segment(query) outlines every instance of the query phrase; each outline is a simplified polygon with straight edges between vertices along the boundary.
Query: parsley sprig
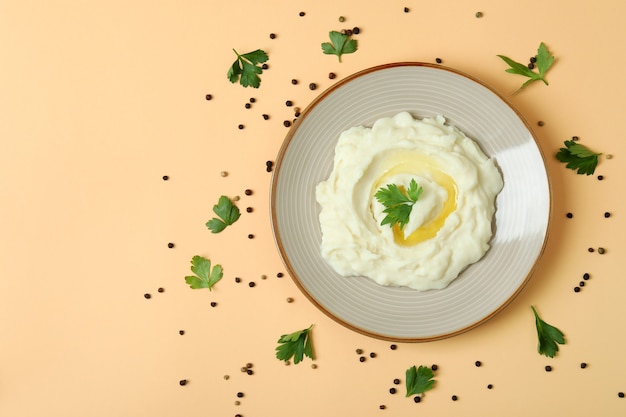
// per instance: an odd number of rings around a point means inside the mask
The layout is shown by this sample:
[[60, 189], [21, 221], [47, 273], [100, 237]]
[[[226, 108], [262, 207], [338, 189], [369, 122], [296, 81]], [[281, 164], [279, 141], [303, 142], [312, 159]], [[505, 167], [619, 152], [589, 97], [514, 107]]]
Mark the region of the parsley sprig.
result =
[[538, 337], [538, 353], [553, 358], [559, 350], [558, 344], [565, 344], [564, 334], [557, 328], [549, 324], [542, 320], [533, 306], [531, 308], [535, 317], [536, 326]]
[[537, 52], [535, 65], [537, 68], [538, 72], [534, 71], [526, 65], [515, 61], [508, 57], [503, 55], [497, 55], [511, 67], [504, 70], [509, 73], [521, 75], [530, 78], [525, 82], [523, 83], [516, 93], [532, 82], [541, 80], [544, 84], [548, 85], [549, 84], [545, 77], [546, 73], [553, 63], [555, 58], [547, 48], [545, 44], [541, 42]]
[[211, 269], [211, 261], [208, 259], [197, 255], [192, 258], [191, 265], [192, 263], [191, 271], [196, 275], [190, 276], [186, 276], [185, 279], [186, 283], [193, 289], [208, 288], [210, 291], [216, 283], [222, 279], [223, 275], [223, 270], [221, 265], [214, 265]]
[[234, 205], [232, 201], [226, 196], [222, 195], [219, 199], [217, 204], [213, 208], [214, 213], [220, 218], [213, 218], [206, 223], [206, 227], [213, 233], [218, 233], [224, 230], [228, 226], [232, 224], [240, 218], [240, 211], [238, 207]]
[[259, 88], [261, 80], [258, 75], [262, 74], [263, 70], [261, 66], [257, 65], [266, 62], [269, 58], [266, 52], [260, 49], [244, 54], [239, 54], [234, 48], [233, 50], [237, 56], [237, 58], [231, 66], [227, 73], [227, 76], [232, 83], [239, 81], [242, 86], [246, 87], [250, 86], [254, 88]]
[[420, 394], [433, 388], [435, 381], [433, 378], [434, 374], [431, 368], [424, 366], [419, 366], [419, 368], [413, 366], [406, 370], [406, 397], [417, 394]]
[[397, 184], [387, 184], [386, 188], [382, 186], [374, 195], [379, 202], [385, 206], [383, 212], [388, 215], [382, 220], [381, 225], [389, 224], [391, 228], [398, 223], [401, 230], [408, 222], [413, 206], [418, 200], [423, 191], [422, 187], [418, 185], [414, 178], [412, 179], [407, 190], [403, 191]]
[[311, 331], [313, 324], [307, 328], [302, 330], [280, 336], [278, 340], [279, 345], [276, 348], [276, 357], [280, 360], [287, 361], [293, 357], [294, 363], [295, 365], [302, 361], [304, 356], [314, 359], [313, 349], [311, 339]]
[[349, 35], [345, 34], [335, 31], [329, 31], [329, 37], [331, 42], [325, 42], [320, 45], [324, 54], [335, 55], [338, 57], [339, 62], [341, 62], [341, 55], [346, 54], [354, 53], [357, 49], [357, 40], [351, 39]]
[[592, 175], [595, 171], [601, 153], [595, 153], [585, 146], [572, 140], [564, 141], [565, 148], [560, 148], [555, 157], [561, 162], [566, 163], [566, 168], [576, 170], [578, 174]]

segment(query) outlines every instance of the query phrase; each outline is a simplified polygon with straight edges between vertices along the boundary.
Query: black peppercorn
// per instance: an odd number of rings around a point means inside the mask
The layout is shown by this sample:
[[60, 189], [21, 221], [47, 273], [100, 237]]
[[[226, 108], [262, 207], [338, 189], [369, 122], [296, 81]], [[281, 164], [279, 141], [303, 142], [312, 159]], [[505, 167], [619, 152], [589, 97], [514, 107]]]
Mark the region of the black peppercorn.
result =
[[566, 214], [566, 217], [571, 219], [572, 217], [573, 219], [573, 213], [569, 212]]
[[395, 385], [399, 385], [400, 383], [400, 379], [397, 378], [393, 380], [393, 382]]
[[290, 127], [291, 125], [291, 121], [287, 120], [286, 119], [283, 123], [284, 126], [286, 127]]
[[546, 365], [548, 366], [545, 366], [545, 371], [547, 372], [551, 372], [552, 370], [551, 366], [550, 365]]
[[269, 68], [269, 65], [265, 63], [263, 64], [262, 65], [262, 69], [266, 70], [267, 69]]
[[285, 103], [285, 104], [287, 107], [291, 107], [293, 104], [294, 103], [290, 100], [287, 100]]
[[475, 364], [476, 367], [480, 367], [482, 365], [481, 361], [476, 361]]
[[318, 86], [314, 83], [310, 83], [309, 85], [309, 89], [311, 90], [315, 90], [317, 87]]
[[586, 280], [588, 280], [590, 278], [590, 274], [586, 273], [583, 274], [583, 279]]
[[585, 369], [587, 366], [588, 365], [584, 362], [580, 364], [581, 369]]
[[175, 244], [174, 246], [174, 243], [168, 243], [168, 248], [174, 248]]
[[577, 286], [577, 287], [574, 288], [574, 292], [580, 292], [581, 288]]
[[205, 100], [210, 100], [212, 99], [212, 95], [210, 94], [206, 94], [205, 98], [207, 99]]
[[164, 292], [164, 288], [160, 287], [159, 287], [157, 291], [160, 293], [163, 293]]
[[217, 302], [214, 301], [210, 303], [211, 307], [215, 307], [217, 306]]
[[238, 129], [242, 130], [243, 128], [244, 130], [244, 125], [243, 124], [239, 124], [238, 127]]
[[247, 213], [249, 213], [253, 212], [253, 208], [251, 207], [247, 207], [246, 210]]
[[271, 38], [269, 39], [274, 39], [276, 38], [276, 34], [272, 33], [270, 33], [269, 37]]
[[355, 351], [356, 353], [360, 355], [361, 354], [363, 353], [363, 350], [359, 348], [358, 347]]
[[417, 403], [421, 402], [421, 397], [419, 396], [415, 396], [414, 398], [414, 402]]
[[235, 277], [235, 281], [236, 283], [240, 283], [241, 282], [241, 278], [239, 277]]
[[370, 358], [374, 358], [376, 357], [376, 353], [374, 352], [372, 352], [369, 354]]
[[291, 82], [293, 85], [297, 85], [298, 84], [298, 80], [296, 79], [292, 79]]
[[362, 355], [359, 359], [360, 362], [365, 362], [366, 358], [363, 356]]
[[360, 32], [360, 28], [358, 27], [354, 27], [352, 30], [353, 34], [358, 35]]
[[244, 194], [248, 196], [252, 195], [252, 193], [253, 193], [251, 189], [246, 189], [244, 192]]
[[440, 58], [436, 58], [435, 62], [436, 60], [436, 64], [437, 62], [438, 64], [442, 63], [442, 60]]
[[600, 182], [601, 181], [605, 178], [601, 175], [598, 175], [597, 178]]
[[152, 296], [148, 293], [144, 294], [144, 296], [146, 299], [150, 299], [151, 297]]
[[540, 127], [545, 125], [545, 122], [543, 121], [538, 121], [538, 126], [540, 126]]
[[379, 409], [383, 410], [387, 407], [385, 405], [379, 405]]
[[618, 395], [619, 398], [624, 398], [625, 394], [623, 392], [619, 392]]
[[407, 7], [404, 7], [404, 12], [407, 13], [411, 10]]
[[393, 344], [391, 344], [390, 347], [391, 350], [395, 350], [397, 349], [397, 345]]
[[458, 399], [459, 398], [455, 395], [452, 395], [451, 399], [453, 400], [451, 401], [457, 401]]
[[185, 333], [185, 331], [183, 330], [179, 330], [179, 335], [184, 335]]
[[267, 114], [263, 114], [262, 116], [264, 120], [268, 120], [269, 119], [269, 115]]
[[300, 17], [305, 16], [305, 12], [301, 11], [299, 14], [299, 16], [302, 16]]
[[278, 278], [282, 278], [284, 275], [282, 272], [278, 272], [276, 275]]
[[328, 76], [330, 80], [331, 79], [335, 79], [336, 78], [336, 74], [332, 72], [330, 72]]
[[493, 387], [493, 385], [492, 384], [488, 384], [487, 387], [488, 389], [492, 389]]
[[431, 366], [431, 370], [436, 371], [438, 369], [438, 365], [434, 364]]
[[250, 109], [251, 107], [251, 103], [246, 103], [245, 106], [246, 109]]
[[250, 288], [254, 287], [256, 285], [255, 282], [250, 282], [249, 285]]
[[243, 398], [244, 397], [244, 393], [243, 392], [239, 392], [235, 395], [239, 398]]
[[611, 213], [609, 212], [605, 212], [604, 215], [605, 218], [609, 218], [611, 215]]
[[169, 176], [165, 175], [161, 178], [165, 181], [169, 180]]
[[188, 381], [185, 379], [182, 380], [181, 381], [180, 379], [179, 384], [182, 386], [186, 385]]

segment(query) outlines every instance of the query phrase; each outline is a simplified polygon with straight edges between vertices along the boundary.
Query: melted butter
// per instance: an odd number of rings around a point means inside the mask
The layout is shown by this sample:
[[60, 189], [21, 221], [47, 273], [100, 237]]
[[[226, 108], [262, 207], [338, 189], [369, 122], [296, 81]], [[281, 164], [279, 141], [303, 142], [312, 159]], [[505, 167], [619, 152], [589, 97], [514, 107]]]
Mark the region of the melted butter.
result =
[[[424, 155], [408, 151], [399, 151], [384, 158], [381, 165], [383, 171], [381, 175], [374, 183], [371, 193], [372, 197], [379, 188], [385, 186], [392, 177], [401, 174], [424, 176], [429, 177], [446, 190], [448, 196], [437, 216], [431, 221], [421, 226], [405, 238], [403, 232], [398, 225], [394, 225], [393, 232], [395, 243], [402, 246], [411, 246], [435, 237], [444, 224], [446, 219], [456, 208], [457, 185], [451, 177], [441, 170], [436, 162]], [[420, 204], [418, 200], [415, 204]]]

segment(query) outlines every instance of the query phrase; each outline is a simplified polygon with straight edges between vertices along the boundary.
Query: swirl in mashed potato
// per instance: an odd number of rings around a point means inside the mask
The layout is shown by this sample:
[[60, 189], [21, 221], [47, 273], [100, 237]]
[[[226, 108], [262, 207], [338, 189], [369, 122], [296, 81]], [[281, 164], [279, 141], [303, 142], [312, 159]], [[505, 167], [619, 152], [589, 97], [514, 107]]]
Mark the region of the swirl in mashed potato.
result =
[[[384, 286], [404, 286], [419, 290], [442, 289], [455, 279], [466, 267], [482, 258], [489, 248], [496, 197], [504, 185], [496, 164], [481, 151], [477, 144], [454, 127], [446, 125], [443, 117], [415, 119], [406, 111], [391, 117], [378, 119], [371, 128], [360, 126], [351, 128], [341, 134], [335, 149], [334, 168], [328, 179], [316, 186], [316, 198], [321, 207], [320, 220], [322, 233], [321, 254], [333, 269], [342, 276], [365, 276]], [[373, 196], [379, 188], [392, 184], [407, 188], [413, 178], [423, 189], [420, 199], [413, 205], [408, 223], [401, 229], [397, 226], [381, 225], [385, 207]]]

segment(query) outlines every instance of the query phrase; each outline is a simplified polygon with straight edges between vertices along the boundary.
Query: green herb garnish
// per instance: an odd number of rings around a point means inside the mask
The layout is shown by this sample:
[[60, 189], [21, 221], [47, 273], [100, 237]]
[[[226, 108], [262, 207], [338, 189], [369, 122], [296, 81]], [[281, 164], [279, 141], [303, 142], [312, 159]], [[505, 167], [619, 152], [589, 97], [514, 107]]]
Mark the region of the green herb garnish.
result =
[[212, 231], [212, 233], [218, 233], [224, 230], [228, 226], [232, 224], [240, 218], [240, 211], [227, 196], [221, 196], [218, 201], [218, 202], [213, 208], [214, 213], [220, 218], [213, 218], [206, 223], [206, 227]]
[[350, 36], [336, 31], [330, 31], [329, 36], [331, 42], [325, 42], [321, 44], [322, 49], [324, 54], [335, 54], [338, 58], [339, 62], [341, 62], [341, 56], [344, 54], [354, 53], [357, 49], [357, 41], [353, 39], [350, 39]]
[[533, 306], [531, 308], [535, 317], [538, 339], [538, 353], [553, 358], [559, 350], [558, 344], [564, 344], [565, 342], [563, 333], [558, 329], [545, 322], [541, 319]]
[[593, 174], [598, 163], [598, 159], [601, 153], [595, 153], [585, 146], [570, 140], [564, 142], [565, 147], [560, 149], [555, 156], [560, 162], [567, 163], [566, 168], [577, 170], [577, 174], [584, 174], [589, 175]]
[[311, 330], [313, 326], [312, 324], [311, 326], [305, 329], [288, 334], [282, 335], [278, 340], [279, 345], [276, 348], [276, 357], [280, 360], [287, 361], [293, 357], [294, 364], [298, 364], [302, 360], [304, 356], [314, 359], [311, 337]]
[[196, 275], [192, 276], [186, 276], [185, 279], [186, 283], [193, 289], [208, 288], [210, 291], [216, 283], [222, 279], [223, 275], [223, 270], [221, 265], [216, 265], [211, 268], [211, 261], [203, 257], [197, 255], [192, 258], [191, 265], [192, 263], [191, 271]]
[[423, 366], [415, 367], [417, 366], [413, 366], [406, 370], [406, 388], [407, 390], [406, 397], [417, 394], [420, 394], [431, 389], [436, 381], [432, 379], [434, 375], [431, 368]]
[[261, 66], [257, 65], [266, 62], [269, 58], [265, 51], [259, 49], [245, 54], [239, 54], [234, 48], [233, 50], [237, 56], [237, 60], [233, 63], [228, 71], [227, 76], [232, 83], [236, 83], [239, 79], [240, 84], [245, 87], [250, 86], [254, 88], [259, 88], [261, 80], [258, 75], [262, 74], [263, 70]]
[[537, 52], [535, 65], [538, 71], [537, 73], [531, 69], [526, 65], [517, 62], [503, 55], [496, 55], [508, 64], [510, 68], [504, 70], [509, 73], [521, 75], [530, 78], [525, 82], [524, 82], [516, 92], [517, 92], [529, 84], [535, 81], [542, 80], [547, 86], [549, 83], [545, 78], [545, 74], [554, 62], [555, 58], [549, 51], [543, 42], [541, 42]]
[[388, 215], [382, 220], [381, 225], [390, 224], [390, 228], [397, 224], [399, 224], [401, 230], [408, 223], [411, 211], [413, 206], [423, 192], [423, 188], [416, 183], [415, 179], [411, 179], [408, 190], [404, 191], [395, 184], [389, 184], [385, 187], [381, 187], [374, 196], [382, 204], [387, 207], [382, 211]]

